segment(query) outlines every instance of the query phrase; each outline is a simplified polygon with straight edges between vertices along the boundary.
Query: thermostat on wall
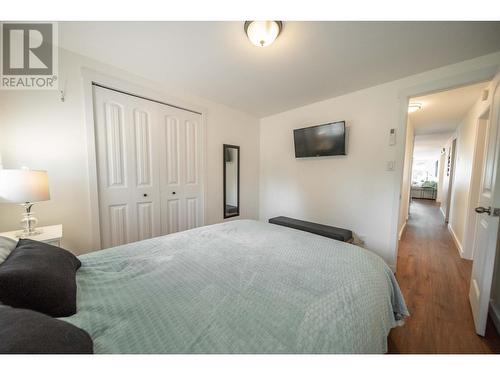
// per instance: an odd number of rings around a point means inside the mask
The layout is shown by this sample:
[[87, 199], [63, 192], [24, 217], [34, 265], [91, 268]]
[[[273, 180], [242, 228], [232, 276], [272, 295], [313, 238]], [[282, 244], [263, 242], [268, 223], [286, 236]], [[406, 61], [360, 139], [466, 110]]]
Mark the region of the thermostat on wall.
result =
[[394, 128], [391, 128], [390, 131], [389, 141], [389, 145], [392, 146], [396, 144], [396, 133]]

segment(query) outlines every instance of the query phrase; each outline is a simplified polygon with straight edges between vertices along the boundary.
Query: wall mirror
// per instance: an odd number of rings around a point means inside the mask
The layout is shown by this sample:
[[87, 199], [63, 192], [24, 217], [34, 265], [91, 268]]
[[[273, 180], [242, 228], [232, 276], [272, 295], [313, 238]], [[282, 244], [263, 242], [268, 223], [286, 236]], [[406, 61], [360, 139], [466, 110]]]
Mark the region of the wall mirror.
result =
[[223, 199], [224, 205], [224, 218], [238, 216], [240, 211], [239, 187], [240, 163], [240, 148], [239, 146], [224, 144], [223, 147], [223, 177], [224, 195]]

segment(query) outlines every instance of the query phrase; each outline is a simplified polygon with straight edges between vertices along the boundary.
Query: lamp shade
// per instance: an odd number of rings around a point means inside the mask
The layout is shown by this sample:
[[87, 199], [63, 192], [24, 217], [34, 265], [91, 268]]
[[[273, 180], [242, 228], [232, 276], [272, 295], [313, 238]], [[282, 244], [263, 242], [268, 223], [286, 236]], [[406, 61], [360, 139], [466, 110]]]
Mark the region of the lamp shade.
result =
[[4, 202], [17, 203], [36, 202], [49, 200], [50, 197], [47, 172], [43, 171], [22, 169], [0, 169], [0, 198], [2, 198]]

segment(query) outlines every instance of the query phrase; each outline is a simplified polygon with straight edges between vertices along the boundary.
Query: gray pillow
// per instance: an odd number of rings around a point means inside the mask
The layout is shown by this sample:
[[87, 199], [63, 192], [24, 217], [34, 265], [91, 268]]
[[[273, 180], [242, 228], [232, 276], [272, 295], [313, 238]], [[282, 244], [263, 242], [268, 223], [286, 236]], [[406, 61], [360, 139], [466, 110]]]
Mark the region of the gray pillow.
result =
[[44, 243], [28, 239], [20, 239], [17, 246], [0, 266], [0, 300], [3, 304], [18, 308], [25, 308], [37, 311], [55, 317], [69, 316], [76, 313], [76, 272], [82, 263], [71, 253], [61, 248]]
[[93, 354], [93, 342], [87, 332], [69, 323], [45, 315], [34, 311], [23, 309], [18, 309], [3, 305], [0, 305], [0, 353], [5, 354]]
[[0, 264], [3, 263], [8, 256], [13, 250], [16, 246], [18, 242], [19, 241], [6, 237], [0, 236]]

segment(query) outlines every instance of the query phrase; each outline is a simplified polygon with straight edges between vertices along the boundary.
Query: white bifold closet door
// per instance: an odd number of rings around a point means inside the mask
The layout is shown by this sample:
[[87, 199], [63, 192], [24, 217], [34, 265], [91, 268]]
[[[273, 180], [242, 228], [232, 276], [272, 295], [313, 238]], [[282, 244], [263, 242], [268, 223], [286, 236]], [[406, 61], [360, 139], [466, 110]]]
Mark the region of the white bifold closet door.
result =
[[94, 103], [100, 221], [101, 246], [105, 248], [184, 230], [203, 225], [203, 185], [201, 169], [202, 162], [201, 115], [196, 113], [97, 86], [94, 86]]

